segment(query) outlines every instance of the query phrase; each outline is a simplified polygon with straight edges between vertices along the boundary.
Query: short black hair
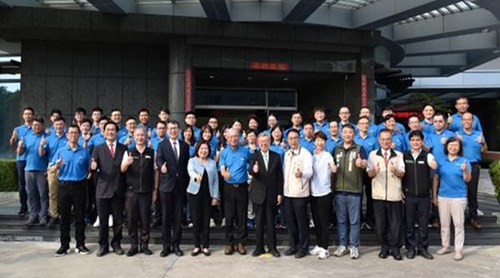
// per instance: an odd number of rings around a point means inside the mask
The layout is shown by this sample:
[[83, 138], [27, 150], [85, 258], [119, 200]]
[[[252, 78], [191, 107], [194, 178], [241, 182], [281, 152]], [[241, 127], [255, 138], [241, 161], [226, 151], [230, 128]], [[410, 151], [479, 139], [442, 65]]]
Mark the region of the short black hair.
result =
[[112, 125], [116, 128], [115, 129], [117, 133], [119, 129], [117, 124], [116, 123], [112, 121], [108, 121], [104, 126], [104, 130], [101, 132], [105, 132], [104, 131], [108, 125]]
[[367, 122], [370, 122], [370, 119], [366, 116], [361, 116], [363, 117], [359, 117], [358, 122], [358, 124], [361, 119], [365, 119], [369, 121]]
[[321, 112], [325, 113], [325, 107], [323, 106], [316, 106], [315, 108], [314, 106], [313, 113], [317, 112]]
[[412, 137], [420, 137], [421, 140], [424, 140], [424, 135], [422, 131], [418, 130], [415, 130], [410, 132], [408, 138], [411, 140]]
[[130, 116], [126, 118], [125, 123], [130, 120], [135, 120], [133, 121], [137, 122], [136, 118], [134, 116]]
[[76, 128], [78, 131], [79, 134], [81, 132], [80, 127], [76, 124], [72, 124], [70, 125], [69, 125], [67, 129], [67, 133], [69, 133], [69, 130], [73, 128]]
[[26, 110], [28, 110], [32, 112], [34, 115], [35, 113], [35, 112], [34, 108], [27, 106], [29, 107], [25, 107], [23, 108], [23, 112]]
[[[92, 122], [89, 118], [86, 118], [82, 120], [80, 124], [87, 123], [88, 123], [92, 126], [93, 123]], [[102, 116], [101, 118], [98, 120], [101, 120]]]
[[464, 155], [463, 154], [462, 141], [456, 137], [450, 137], [446, 142], [444, 147], [444, 151], [445, 155], [448, 155], [449, 153], [447, 149], [448, 145], [453, 142], [458, 142], [459, 144], [459, 149], [460, 149], [457, 155], [460, 156]]
[[166, 107], [162, 107], [161, 109], [160, 107], [159, 113], [164, 112], [170, 115], [170, 110]]
[[170, 120], [166, 123], [169, 124], [173, 124], [178, 126], [176, 127], [180, 127], [180, 125], [178, 121], [174, 120]]
[[185, 112], [185, 119], [188, 115], [192, 115], [196, 117], [196, 115], [194, 111], [189, 111]]
[[355, 131], [355, 127], [350, 123], [346, 123], [348, 124], [343, 125], [342, 129], [346, 128], [353, 129], [351, 130]]
[[62, 116], [62, 111], [59, 109], [55, 108], [51, 110], [49, 115], [52, 116], [54, 114], [59, 114], [57, 115]]
[[102, 115], [104, 113], [102, 108], [98, 107], [94, 107], [92, 110], [92, 114], [94, 112], [100, 112]]
[[110, 121], [111, 121], [109, 117], [105, 116], [101, 116], [98, 121], [98, 123], [99, 123], [105, 120], [109, 122]]
[[142, 108], [140, 109], [138, 114], [143, 113], [141, 112], [145, 112], [149, 115], [150, 115], [150, 111], [146, 108]]
[[61, 116], [57, 116], [54, 120], [53, 122], [56, 123], [54, 122], [61, 121], [66, 122], [65, 118], [64, 118]]
[[195, 146], [194, 154], [197, 158], [198, 156], [198, 152], [202, 144], [203, 146], [203, 144], [207, 145], [208, 149], [208, 153], [210, 156], [211, 150], [211, 146], [210, 142], [205, 140], [202, 140], [198, 142]]
[[82, 113], [86, 115], [86, 110], [82, 107], [76, 107], [74, 112], [75, 114], [78, 113]]
[[42, 124], [44, 124], [44, 120], [43, 117], [37, 116], [36, 115], [33, 119], [33, 122], [38, 122]]
[[155, 127], [157, 128], [159, 124], [162, 124], [166, 126], [168, 124], [164, 121], [159, 120], [159, 121], [156, 122]]
[[114, 112], [120, 112], [120, 114], [122, 114], [121, 110], [118, 108], [113, 108], [110, 113], [111, 114]]
[[318, 132], [314, 133], [313, 137], [313, 141], [314, 141], [318, 138], [320, 138], [326, 141], [327, 141], [327, 137], [324, 132], [320, 131], [316, 131]]
[[290, 136], [291, 133], [296, 133], [300, 138], [300, 133], [297, 129], [293, 128], [292, 128], [288, 130], [287, 137]]
[[395, 116], [393, 114], [390, 114], [386, 115], [383, 119], [383, 121], [384, 123], [392, 118], [395, 119]]

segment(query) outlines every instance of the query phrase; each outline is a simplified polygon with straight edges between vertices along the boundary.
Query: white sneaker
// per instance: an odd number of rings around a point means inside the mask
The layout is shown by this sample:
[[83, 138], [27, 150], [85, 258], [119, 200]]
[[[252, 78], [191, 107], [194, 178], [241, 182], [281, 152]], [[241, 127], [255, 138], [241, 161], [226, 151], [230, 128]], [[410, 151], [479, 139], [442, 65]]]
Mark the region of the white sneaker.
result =
[[341, 245], [342, 246], [338, 246], [337, 250], [334, 252], [334, 256], [339, 257], [341, 257], [347, 254], [348, 252], [347, 248], [345, 246]]
[[314, 248], [309, 251], [309, 254], [314, 256], [315, 255], [319, 255], [319, 254], [322, 249], [321, 247], [320, 249], [320, 247], [316, 245]]
[[93, 225], [93, 227], [97, 228], [98, 227], [100, 226], [99, 222], [99, 218], [97, 218]]
[[310, 228], [314, 228], [315, 226], [314, 222], [311, 218], [309, 225]]
[[188, 224], [188, 228], [193, 228], [194, 224], [192, 222]]
[[110, 215], [108, 221], [108, 226], [111, 227], [113, 226], [113, 217], [114, 216]]
[[353, 259], [358, 259], [359, 257], [359, 251], [357, 247], [351, 247], [350, 250], [350, 258]]
[[322, 250], [320, 250], [318, 258], [321, 259], [325, 259], [329, 257], [330, 255], [329, 251], [323, 248], [319, 248]]
[[223, 218], [221, 223], [221, 227], [225, 227], [225, 218]]

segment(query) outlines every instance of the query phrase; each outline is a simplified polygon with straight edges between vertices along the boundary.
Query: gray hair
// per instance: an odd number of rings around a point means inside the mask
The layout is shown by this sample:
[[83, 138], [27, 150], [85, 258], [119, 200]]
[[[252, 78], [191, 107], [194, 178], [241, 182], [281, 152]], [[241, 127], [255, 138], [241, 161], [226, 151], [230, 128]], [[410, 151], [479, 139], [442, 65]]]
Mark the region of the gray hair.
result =
[[259, 138], [268, 137], [270, 139], [271, 137], [269, 133], [265, 131], [261, 132], [260, 132], [258, 136]]

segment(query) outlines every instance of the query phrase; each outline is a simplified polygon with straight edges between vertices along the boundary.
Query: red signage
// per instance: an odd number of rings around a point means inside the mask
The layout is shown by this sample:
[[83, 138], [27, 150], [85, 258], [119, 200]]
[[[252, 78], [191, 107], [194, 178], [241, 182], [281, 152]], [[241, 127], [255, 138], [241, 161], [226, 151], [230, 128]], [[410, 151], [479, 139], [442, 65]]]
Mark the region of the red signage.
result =
[[361, 105], [364, 106], [368, 106], [368, 79], [366, 74], [362, 74], [361, 77]]
[[397, 111], [393, 113], [393, 114], [395, 118], [403, 119], [407, 119], [408, 118], [412, 115], [416, 115], [420, 118], [423, 118], [423, 114], [421, 112], [409, 111]]
[[192, 102], [193, 100], [192, 95], [192, 72], [191, 68], [186, 68], [185, 73], [185, 112], [190, 111], [193, 109]]
[[264, 70], [281, 71], [285, 71], [289, 70], [289, 64], [287, 63], [273, 62], [250, 62], [250, 69], [257, 70]]

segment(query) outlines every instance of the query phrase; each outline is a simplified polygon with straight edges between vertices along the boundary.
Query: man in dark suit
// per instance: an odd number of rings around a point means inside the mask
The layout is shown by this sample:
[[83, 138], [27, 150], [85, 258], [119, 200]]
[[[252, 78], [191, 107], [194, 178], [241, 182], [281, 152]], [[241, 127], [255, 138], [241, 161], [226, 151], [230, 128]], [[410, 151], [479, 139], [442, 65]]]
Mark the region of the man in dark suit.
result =
[[108, 122], [104, 127], [104, 135], [106, 138], [106, 142], [95, 147], [92, 153], [92, 157], [91, 168], [97, 176], [96, 191], [96, 202], [100, 224], [99, 229], [99, 243], [100, 247], [96, 255], [99, 257], [103, 256], [109, 252], [108, 238], [109, 234], [108, 218], [110, 214], [113, 216], [113, 237], [111, 242], [111, 246], [117, 255], [125, 254], [121, 247], [123, 214], [124, 209], [125, 183], [124, 176], [120, 169], [123, 156], [127, 149], [125, 145], [118, 143], [116, 138], [118, 127], [116, 123], [112, 122]]
[[[183, 141], [178, 139], [179, 133], [179, 123], [176, 121], [170, 121], [167, 125], [167, 131], [169, 136], [169, 140], [164, 140], [158, 145], [156, 162], [160, 170], [160, 179], [159, 188], [162, 213], [162, 226], [163, 248], [160, 254], [161, 258], [167, 256], [172, 252], [181, 257], [183, 254], [179, 247], [182, 233], [181, 227], [182, 223], [182, 211], [183, 205], [186, 195], [186, 191], [189, 180], [187, 170], [187, 166], [189, 158], [189, 146]], [[173, 227], [173, 234], [170, 233]]]
[[256, 235], [257, 245], [255, 250], [251, 256], [259, 256], [265, 252], [264, 247], [264, 226], [267, 226], [267, 246], [271, 254], [275, 257], [279, 257], [280, 254], [276, 247], [276, 236], [274, 224], [277, 211], [277, 206], [281, 203], [283, 192], [283, 175], [280, 155], [269, 150], [270, 142], [270, 135], [264, 132], [259, 135], [260, 149], [253, 154], [250, 159], [250, 167], [249, 172], [252, 176], [252, 183], [249, 196], [252, 203], [256, 221]]

